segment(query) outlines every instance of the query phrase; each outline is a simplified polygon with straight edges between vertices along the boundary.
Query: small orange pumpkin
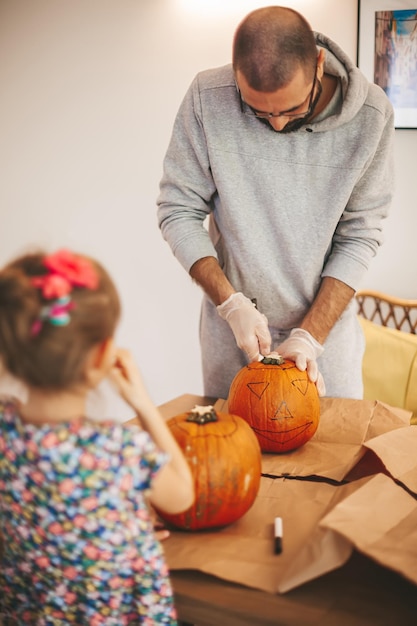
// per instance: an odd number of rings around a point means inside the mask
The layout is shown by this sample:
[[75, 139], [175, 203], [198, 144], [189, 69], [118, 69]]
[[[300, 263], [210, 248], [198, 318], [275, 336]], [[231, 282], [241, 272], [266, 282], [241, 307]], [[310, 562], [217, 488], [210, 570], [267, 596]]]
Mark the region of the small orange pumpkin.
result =
[[248, 364], [237, 373], [231, 384], [228, 399], [228, 411], [242, 417], [253, 428], [263, 452], [286, 452], [298, 448], [311, 439], [318, 427], [320, 415], [320, 403], [316, 385], [310, 381], [306, 372], [298, 369], [293, 361], [282, 359], [266, 358], [261, 361]]
[[252, 430], [244, 420], [238, 416], [216, 411], [211, 406], [205, 407], [196, 406], [193, 411], [173, 417], [167, 423], [172, 433], [182, 450], [189, 464], [193, 474], [196, 498], [194, 504], [184, 512], [177, 514], [168, 514], [158, 511], [161, 518], [176, 528], [193, 531], [226, 526], [237, 520], [247, 512], [254, 502], [260, 486], [261, 472], [261, 453], [258, 441]]

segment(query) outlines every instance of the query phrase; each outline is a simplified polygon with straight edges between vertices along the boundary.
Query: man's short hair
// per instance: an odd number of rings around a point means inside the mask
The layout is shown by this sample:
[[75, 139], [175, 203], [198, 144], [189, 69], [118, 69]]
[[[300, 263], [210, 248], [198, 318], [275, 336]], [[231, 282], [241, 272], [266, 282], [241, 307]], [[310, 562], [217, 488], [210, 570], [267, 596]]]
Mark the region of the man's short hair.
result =
[[307, 20], [300, 14], [292, 9], [278, 6], [272, 6], [255, 10], [245, 17], [236, 30], [233, 43], [233, 65], [234, 71], [239, 70], [244, 76], [250, 87], [257, 91], [271, 93], [288, 85], [298, 70], [303, 69], [308, 79], [313, 78], [317, 60], [317, 49], [314, 34]]

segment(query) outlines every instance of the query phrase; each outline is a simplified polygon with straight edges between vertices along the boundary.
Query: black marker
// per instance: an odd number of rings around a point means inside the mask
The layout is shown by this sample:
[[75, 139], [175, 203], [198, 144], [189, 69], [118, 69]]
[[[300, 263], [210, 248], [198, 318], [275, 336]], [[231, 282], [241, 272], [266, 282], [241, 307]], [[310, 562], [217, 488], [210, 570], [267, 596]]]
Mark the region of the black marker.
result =
[[283, 527], [282, 518], [280, 517], [276, 517], [274, 521], [274, 553], [279, 555], [282, 551], [282, 547]]

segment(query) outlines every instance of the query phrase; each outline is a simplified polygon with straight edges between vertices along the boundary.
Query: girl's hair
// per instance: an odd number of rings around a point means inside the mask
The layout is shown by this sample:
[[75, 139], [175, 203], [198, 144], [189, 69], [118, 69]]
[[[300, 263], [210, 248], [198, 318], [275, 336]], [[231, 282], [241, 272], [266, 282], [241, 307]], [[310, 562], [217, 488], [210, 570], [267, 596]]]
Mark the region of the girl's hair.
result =
[[301, 68], [305, 72], [306, 78], [313, 80], [317, 59], [317, 49], [314, 34], [309, 24], [302, 15], [290, 8], [278, 6], [270, 6], [253, 11], [246, 16], [236, 30], [233, 43], [233, 65], [234, 71], [239, 70], [244, 76], [251, 88], [259, 92], [272, 93], [288, 85], [294, 77], [295, 73]]
[[[44, 308], [51, 304], [51, 299], [44, 297], [42, 290], [33, 284], [33, 278], [48, 275], [48, 269], [44, 264], [46, 253], [35, 253], [22, 256], [7, 265], [0, 273], [0, 359], [7, 370], [14, 376], [30, 386], [47, 390], [63, 390], [83, 382], [85, 361], [89, 351], [95, 345], [113, 336], [120, 314], [120, 301], [115, 285], [106, 270], [96, 261], [84, 256], [72, 253], [74, 257], [90, 263], [98, 278], [98, 286], [94, 289], [72, 285], [69, 296], [71, 303], [68, 323], [64, 325], [53, 325], [45, 318], [39, 326]], [[33, 332], [35, 323], [39, 325], [38, 332]]]

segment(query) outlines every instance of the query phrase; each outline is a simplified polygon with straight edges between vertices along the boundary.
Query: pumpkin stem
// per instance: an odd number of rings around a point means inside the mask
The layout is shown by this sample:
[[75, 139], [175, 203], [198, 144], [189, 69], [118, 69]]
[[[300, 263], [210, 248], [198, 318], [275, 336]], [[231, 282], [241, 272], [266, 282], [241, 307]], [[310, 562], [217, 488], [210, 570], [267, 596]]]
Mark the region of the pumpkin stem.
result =
[[213, 406], [200, 406], [196, 405], [193, 410], [190, 411], [186, 419], [187, 422], [192, 422], [202, 424], [219, 421]]
[[275, 358], [271, 357], [264, 357], [261, 362], [264, 364], [276, 365], [280, 365], [283, 364], [285, 359], [279, 355]]

